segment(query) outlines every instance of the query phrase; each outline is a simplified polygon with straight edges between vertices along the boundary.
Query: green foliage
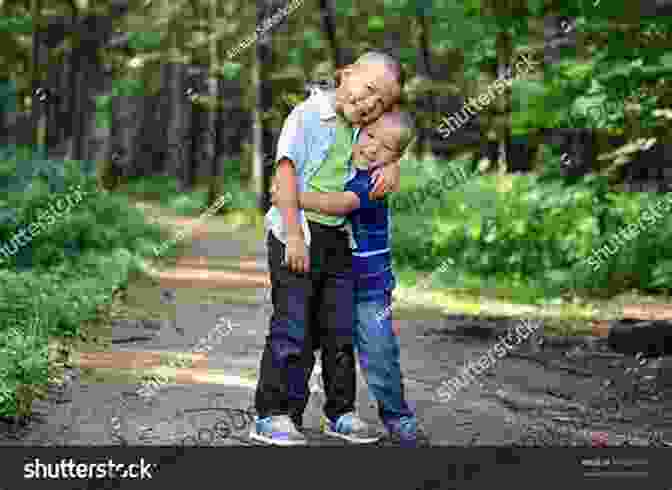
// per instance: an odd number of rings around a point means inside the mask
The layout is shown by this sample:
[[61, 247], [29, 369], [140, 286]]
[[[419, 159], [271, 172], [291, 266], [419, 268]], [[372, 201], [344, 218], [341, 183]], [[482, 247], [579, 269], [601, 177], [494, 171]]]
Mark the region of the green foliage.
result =
[[242, 66], [240, 63], [232, 62], [225, 62], [222, 67], [222, 75], [225, 79], [230, 80], [238, 79], [240, 77]]
[[0, 32], [7, 32], [15, 34], [25, 34], [30, 35], [33, 31], [33, 23], [30, 16], [10, 16], [6, 17], [4, 16], [0, 18]]
[[24, 417], [30, 414], [30, 407], [33, 398], [30, 394], [38, 390], [26, 390], [25, 387], [40, 387], [44, 385], [48, 375], [48, 349], [47, 336], [39, 330], [39, 320], [26, 325], [25, 329], [11, 328], [5, 331], [0, 331], [0, 417]]
[[[168, 176], [154, 176], [133, 178], [124, 186], [123, 191], [134, 198], [160, 202], [163, 206], [173, 210], [179, 215], [190, 216], [197, 216], [203, 213], [207, 208], [208, 189], [201, 188], [186, 194], [179, 191], [176, 178]], [[223, 162], [224, 177], [218, 187], [221, 195], [229, 194], [232, 198], [220, 208], [220, 214], [234, 210], [253, 209], [256, 205], [256, 199], [254, 193], [243, 188], [240, 173], [240, 163], [237, 159]]]
[[[6, 217], [0, 224], [0, 247], [8, 244], [21, 229], [25, 230], [38, 223], [42, 224], [39, 231], [25, 234], [24, 242], [8, 260], [3, 256], [0, 265], [0, 416], [30, 414], [30, 402], [47, 382], [48, 364], [45, 349], [48, 337], [63, 337], [74, 338], [79, 335], [82, 322], [95, 320], [101, 307], [111, 304], [113, 292], [126, 282], [131, 271], [141, 271], [143, 261], [153, 255], [153, 248], [167, 239], [158, 226], [146, 223], [143, 215], [125, 196], [102, 193], [97, 190], [95, 177], [82, 172], [83, 162], [54, 162], [16, 158], [0, 161], [0, 176], [16, 175], [23, 168], [31, 169], [18, 179], [23, 191], [12, 191], [3, 196], [2, 207]], [[35, 332], [32, 322], [38, 316], [40, 329]], [[55, 182], [66, 189], [59, 192], [53, 189]], [[77, 198], [67, 197], [77, 193]]]
[[[566, 186], [549, 172], [541, 176], [517, 175], [502, 178], [495, 175], [474, 176], [463, 185], [444, 192], [436, 201], [424, 204], [421, 211], [393, 214], [393, 255], [399, 265], [432, 270], [448, 257], [456, 261], [455, 269], [446, 285], [464, 287], [468, 278], [486, 278], [490, 281], [502, 280], [513, 286], [527, 285], [537, 290], [539, 297], [552, 298], [570, 290], [612, 295], [631, 288], [649, 290], [672, 285], [670, 233], [670, 220], [669, 216], [628, 244], [597, 272], [592, 272], [585, 262], [586, 258], [622, 227], [636, 222], [652, 200], [648, 195], [610, 193], [605, 178], [589, 176], [572, 186]], [[553, 155], [555, 167], [560, 164]]]
[[384, 31], [385, 26], [385, 22], [383, 17], [379, 16], [371, 16], [368, 21], [368, 29], [373, 32], [380, 32]]
[[163, 41], [163, 36], [161, 32], [131, 32], [129, 35], [129, 45], [131, 49], [139, 50], [141, 51], [158, 49]]

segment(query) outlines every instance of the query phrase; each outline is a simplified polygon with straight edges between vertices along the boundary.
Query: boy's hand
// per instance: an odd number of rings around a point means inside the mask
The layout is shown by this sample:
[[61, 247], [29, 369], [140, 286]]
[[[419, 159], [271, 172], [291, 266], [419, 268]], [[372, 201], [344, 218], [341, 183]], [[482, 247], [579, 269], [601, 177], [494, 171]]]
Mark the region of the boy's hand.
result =
[[304, 240], [303, 234], [293, 233], [287, 234], [287, 242], [285, 256], [285, 265], [292, 271], [298, 273], [307, 273], [309, 270], [309, 256], [307, 247]]
[[372, 176], [374, 186], [370, 195], [370, 199], [379, 199], [389, 192], [399, 192], [400, 176], [400, 162], [396, 160], [396, 162], [377, 169], [373, 171]]

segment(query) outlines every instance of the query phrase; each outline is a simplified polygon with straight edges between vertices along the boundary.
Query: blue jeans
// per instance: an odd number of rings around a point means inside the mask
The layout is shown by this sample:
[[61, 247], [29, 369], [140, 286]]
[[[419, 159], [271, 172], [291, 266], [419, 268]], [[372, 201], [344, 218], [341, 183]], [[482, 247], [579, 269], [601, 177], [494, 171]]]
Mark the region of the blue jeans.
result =
[[366, 297], [362, 294], [356, 296], [354, 314], [355, 318], [354, 341], [363, 374], [367, 382], [370, 393], [378, 403], [379, 415], [383, 423], [399, 420], [402, 417], [415, 417], [405, 400], [400, 361], [400, 350], [398, 338], [392, 329], [392, 321], [390, 309], [391, 303], [391, 291], [387, 290], [376, 294], [366, 293]]

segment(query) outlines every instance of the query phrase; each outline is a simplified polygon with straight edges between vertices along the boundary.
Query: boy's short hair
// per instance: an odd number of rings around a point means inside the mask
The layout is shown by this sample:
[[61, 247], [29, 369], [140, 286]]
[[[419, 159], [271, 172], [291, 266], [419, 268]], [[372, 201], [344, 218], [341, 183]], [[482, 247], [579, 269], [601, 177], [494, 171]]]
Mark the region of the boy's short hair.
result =
[[403, 89], [406, 79], [405, 72], [401, 63], [397, 58], [390, 54], [382, 51], [368, 51], [362, 55], [355, 61], [354, 65], [360, 65], [368, 63], [382, 63], [393, 73], [398, 84]]
[[406, 79], [405, 71], [401, 63], [397, 58], [390, 54], [382, 51], [368, 51], [358, 58], [357, 58], [353, 64], [335, 70], [335, 76], [336, 86], [340, 85], [342, 73], [343, 69], [352, 66], [361, 65], [372, 62], [377, 63], [382, 63], [394, 74], [395, 78], [401, 89], [403, 89]]

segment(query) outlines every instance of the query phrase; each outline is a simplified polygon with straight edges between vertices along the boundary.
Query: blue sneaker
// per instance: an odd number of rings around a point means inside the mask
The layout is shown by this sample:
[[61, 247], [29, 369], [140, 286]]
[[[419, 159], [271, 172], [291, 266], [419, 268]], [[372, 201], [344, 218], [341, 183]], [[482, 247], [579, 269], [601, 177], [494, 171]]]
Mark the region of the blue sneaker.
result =
[[298, 431], [290, 417], [286, 415], [279, 415], [277, 416], [271, 416], [263, 418], [257, 418], [255, 423], [252, 428], [250, 434], [251, 439], [267, 444], [279, 446], [303, 446], [307, 445], [307, 441], [304, 435]]
[[391, 420], [384, 422], [388, 431], [390, 441], [403, 447], [429, 447], [430, 445], [428, 438], [422, 429], [418, 426], [417, 419], [413, 417], [404, 416], [397, 420]]
[[335, 422], [330, 421], [324, 414], [321, 419], [321, 429], [325, 434], [343, 439], [349, 442], [359, 444], [367, 444], [376, 442], [381, 438], [379, 434], [353, 412], [350, 412], [340, 416]]

